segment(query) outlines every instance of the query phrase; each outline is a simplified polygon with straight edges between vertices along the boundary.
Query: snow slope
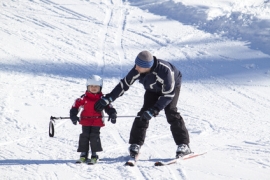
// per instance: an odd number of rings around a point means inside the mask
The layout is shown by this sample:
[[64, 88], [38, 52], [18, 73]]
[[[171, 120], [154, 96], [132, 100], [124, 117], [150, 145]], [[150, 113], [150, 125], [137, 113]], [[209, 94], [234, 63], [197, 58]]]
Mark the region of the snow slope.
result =
[[[269, 179], [270, 175], [270, 110], [270, 0], [247, 0], [243, 2], [236, 2], [232, 0], [201, 1], [191, 0], [113, 0], [109, 1], [95, 0], [1, 0], [0, 5], [0, 102], [0, 175], [1, 179], [141, 179]], [[141, 50], [148, 50], [161, 59], [168, 60], [178, 67], [183, 74], [183, 82], [178, 107], [185, 121], [190, 134], [192, 150], [196, 152], [208, 151], [206, 155], [165, 167], [153, 167], [155, 161], [168, 159], [175, 156], [176, 145], [174, 143], [163, 110], [160, 116], [152, 119], [148, 130], [145, 144], [142, 148], [141, 160], [135, 168], [122, 166], [128, 157], [128, 140], [133, 118], [118, 118], [115, 125], [108, 122], [100, 132], [104, 151], [99, 154], [101, 162], [94, 166], [79, 165], [73, 164], [80, 154], [76, 152], [81, 126], [75, 126], [68, 120], [60, 120], [56, 122], [55, 137], [48, 137], [48, 127], [50, 116], [69, 116], [69, 110], [75, 99], [84, 93], [86, 78], [91, 74], [97, 74], [104, 77], [103, 93], [109, 93], [134, 64], [135, 57]], [[120, 115], [136, 115], [142, 104], [144, 91], [140, 83], [135, 83], [125, 94], [113, 103]]]

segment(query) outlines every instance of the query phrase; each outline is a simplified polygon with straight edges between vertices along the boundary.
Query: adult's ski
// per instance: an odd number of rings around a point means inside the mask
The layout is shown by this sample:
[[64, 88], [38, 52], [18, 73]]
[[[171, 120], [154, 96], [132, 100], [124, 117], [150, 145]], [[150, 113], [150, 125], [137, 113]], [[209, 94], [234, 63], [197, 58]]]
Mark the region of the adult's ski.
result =
[[139, 154], [137, 154], [134, 158], [130, 157], [130, 159], [123, 165], [127, 166], [131, 166], [131, 167], [135, 166], [139, 158]]
[[174, 164], [178, 162], [180, 160], [186, 160], [196, 157], [206, 154], [208, 152], [203, 152], [205, 153], [193, 153], [183, 156], [184, 157], [174, 158], [173, 159], [166, 161], [161, 161], [155, 162], [155, 164], [153, 165], [158, 166], [164, 166]]

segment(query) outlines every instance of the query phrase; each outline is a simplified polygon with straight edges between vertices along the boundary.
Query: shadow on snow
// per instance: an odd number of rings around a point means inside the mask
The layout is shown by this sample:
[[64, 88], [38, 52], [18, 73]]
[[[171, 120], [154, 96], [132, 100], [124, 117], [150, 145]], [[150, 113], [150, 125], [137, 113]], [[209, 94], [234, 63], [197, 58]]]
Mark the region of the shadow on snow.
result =
[[137, 2], [137, 0], [129, 0], [130, 5], [139, 7], [143, 10], [147, 10], [152, 13], [172, 19], [180, 22], [184, 24], [193, 26], [201, 30], [208, 32], [212, 34], [216, 33], [223, 36], [228, 38], [239, 39], [242, 41], [246, 41], [250, 43], [250, 48], [260, 50], [266, 54], [270, 55], [270, 30], [269, 32], [270, 25], [270, 21], [256, 18], [251, 14], [245, 14], [241, 12], [235, 12], [225, 13], [227, 14], [208, 21], [207, 16], [208, 7], [202, 6], [187, 6], [180, 2], [176, 3], [172, 1], [159, 2], [155, 2], [151, 3], [149, 1], [141, 2]]
[[62, 163], [60, 164], [65, 163], [74, 163], [74, 160], [33, 160], [17, 159], [9, 159], [5, 160], [0, 160], [0, 166], [3, 165], [23, 165], [40, 164], [55, 164]]
[[[18, 159], [8, 159], [4, 160], [0, 160], [0, 166], [4, 166], [8, 165], [12, 166], [15, 165], [30, 165], [35, 164], [39, 165], [46, 164], [56, 164], [75, 163], [76, 160], [72, 159], [74, 160], [36, 160]], [[128, 157], [126, 156], [120, 156], [116, 158], [103, 158], [99, 160], [99, 164], [106, 162], [106, 164], [122, 163], [123, 161], [123, 163], [128, 160]]]
[[[269, 76], [270, 62], [268, 58], [264, 58], [260, 59], [231, 60], [225, 59], [192, 59], [186, 60], [174, 59], [168, 60], [178, 68], [182, 72], [184, 81], [205, 80], [210, 79], [214, 77], [218, 78], [226, 76], [237, 75], [244, 75], [243, 77], [249, 80], [251, 75], [255, 73], [260, 73], [261, 76]], [[121, 65], [121, 69], [119, 71], [120, 65], [119, 67], [111, 66], [106, 66], [106, 71], [102, 70], [98, 70], [90, 66], [79, 64], [73, 65], [75, 64], [61, 63], [53, 63], [45, 65], [47, 61], [46, 62], [38, 61], [38, 63], [24, 63], [22, 64], [18, 63], [16, 64], [0, 63], [0, 71], [9, 73], [12, 72], [22, 73], [35, 75], [46, 76], [57, 76], [65, 78], [80, 78], [85, 79], [91, 74], [97, 74], [105, 78], [123, 78], [129, 71], [133, 66], [127, 65]], [[34, 62], [32, 60], [27, 62]]]

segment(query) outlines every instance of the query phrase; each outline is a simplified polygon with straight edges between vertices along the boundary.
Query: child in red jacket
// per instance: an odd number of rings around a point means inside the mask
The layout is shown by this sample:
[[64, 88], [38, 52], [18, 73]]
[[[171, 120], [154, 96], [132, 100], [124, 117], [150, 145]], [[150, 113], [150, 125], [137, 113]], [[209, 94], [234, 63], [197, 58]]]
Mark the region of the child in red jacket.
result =
[[[77, 99], [73, 105], [70, 111], [70, 118], [75, 126], [78, 121], [82, 126], [82, 132], [79, 137], [79, 146], [76, 152], [81, 152], [80, 159], [76, 162], [79, 163], [88, 161], [89, 164], [95, 164], [98, 160], [98, 155], [95, 153], [102, 151], [102, 148], [100, 138], [100, 128], [104, 126], [103, 112], [98, 112], [94, 110], [94, 105], [103, 95], [101, 91], [103, 83], [103, 81], [101, 77], [97, 75], [91, 75], [87, 81], [86, 85], [87, 89], [84, 95]], [[105, 111], [109, 116], [108, 121], [110, 121], [114, 124], [116, 123], [117, 113], [110, 103], [105, 109]], [[91, 159], [88, 160], [89, 148], [89, 141], [90, 145], [92, 156], [91, 154]], [[81, 108], [83, 109], [80, 115], [80, 119], [77, 115]]]

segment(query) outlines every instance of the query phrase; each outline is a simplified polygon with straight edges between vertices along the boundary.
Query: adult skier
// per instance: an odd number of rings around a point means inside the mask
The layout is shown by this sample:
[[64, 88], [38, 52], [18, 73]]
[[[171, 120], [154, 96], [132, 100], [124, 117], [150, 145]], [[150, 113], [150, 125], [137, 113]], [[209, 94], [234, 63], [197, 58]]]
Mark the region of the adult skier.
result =
[[135, 118], [131, 129], [129, 143], [131, 144], [129, 148], [130, 155], [133, 159], [138, 154], [141, 147], [144, 143], [145, 138], [150, 119], [158, 115], [160, 111], [164, 109], [167, 121], [170, 125], [170, 129], [174, 140], [177, 146], [176, 155], [177, 158], [191, 153], [189, 146], [189, 135], [182, 117], [177, 110], [177, 104], [180, 92], [182, 75], [180, 71], [172, 64], [164, 60], [158, 59], [149, 52], [147, 51], [142, 51], [137, 56], [135, 60], [135, 65], [129, 72], [109, 94], [99, 100], [95, 104], [95, 111], [101, 111], [109, 104], [124, 94], [137, 79], [143, 85], [145, 90], [143, 106], [137, 115], [140, 116]]

